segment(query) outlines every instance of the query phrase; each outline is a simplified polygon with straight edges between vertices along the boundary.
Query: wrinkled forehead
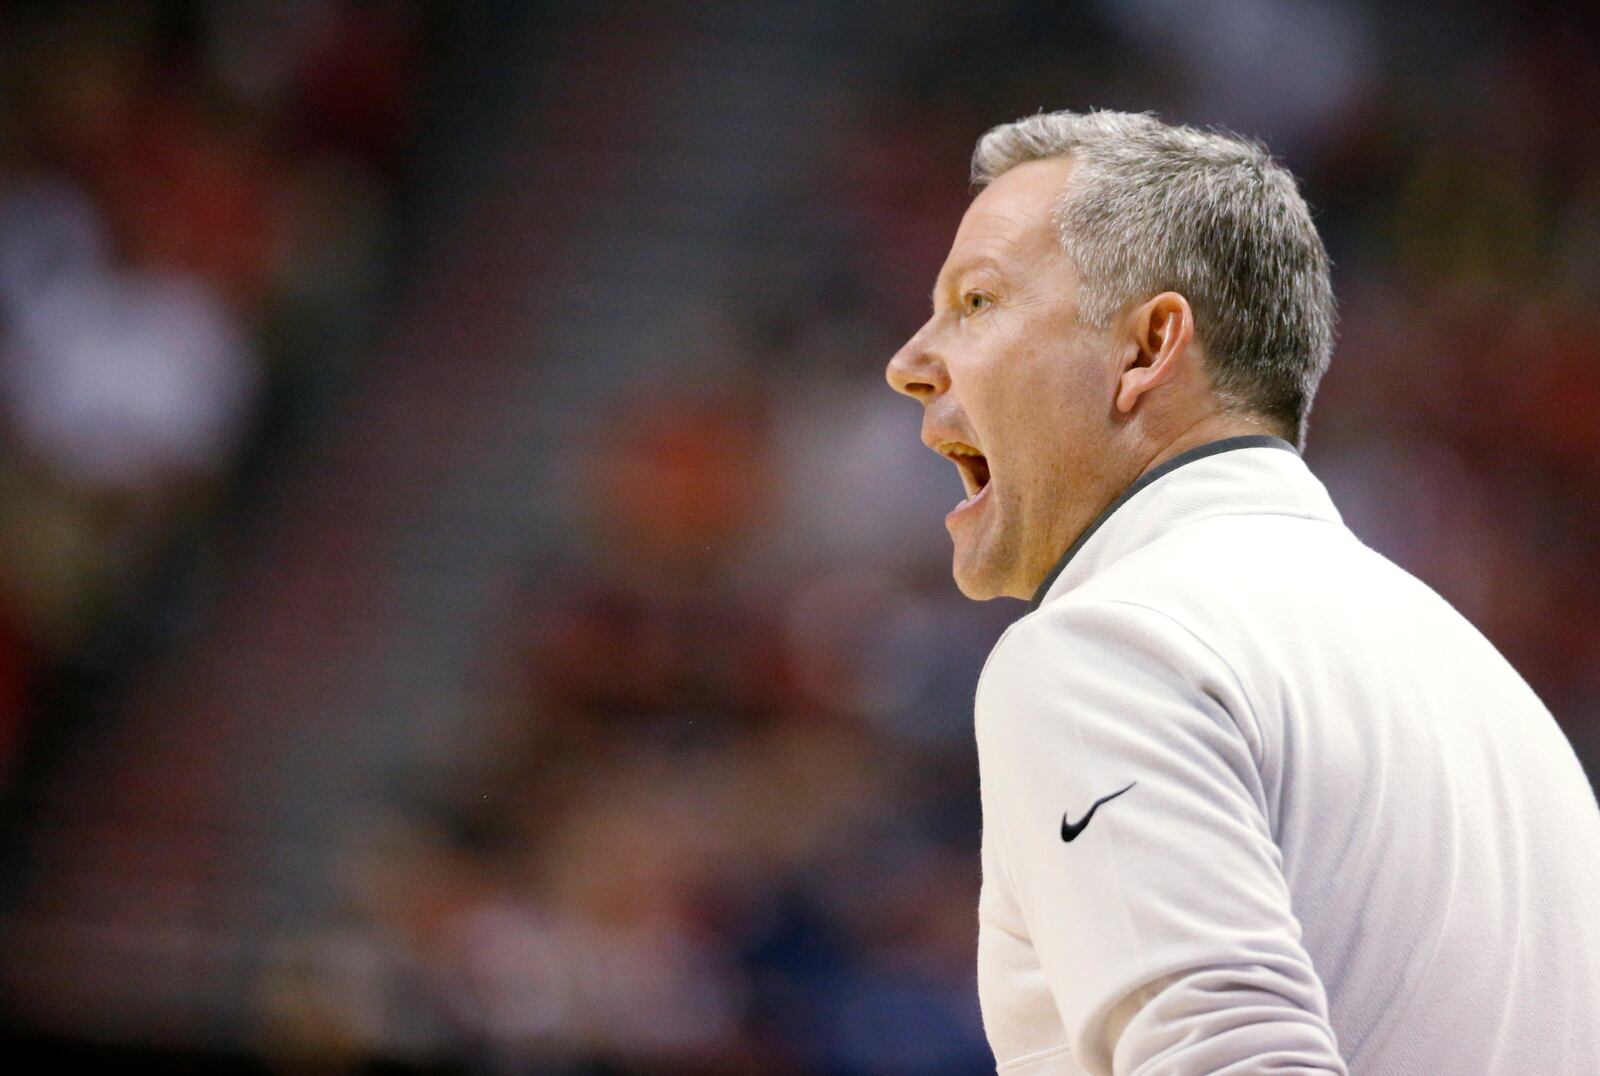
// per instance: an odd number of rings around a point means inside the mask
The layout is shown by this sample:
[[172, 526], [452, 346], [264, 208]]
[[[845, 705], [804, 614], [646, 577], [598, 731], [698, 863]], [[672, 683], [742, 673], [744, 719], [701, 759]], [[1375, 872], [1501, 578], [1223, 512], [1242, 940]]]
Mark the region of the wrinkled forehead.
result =
[[1027, 162], [1005, 172], [979, 193], [969, 206], [956, 232], [951, 251], [951, 264], [961, 255], [995, 257], [1005, 254], [1026, 257], [1037, 257], [1053, 253], [1059, 248], [1054, 211], [1070, 174], [1071, 162], [1066, 158], [1051, 158]]

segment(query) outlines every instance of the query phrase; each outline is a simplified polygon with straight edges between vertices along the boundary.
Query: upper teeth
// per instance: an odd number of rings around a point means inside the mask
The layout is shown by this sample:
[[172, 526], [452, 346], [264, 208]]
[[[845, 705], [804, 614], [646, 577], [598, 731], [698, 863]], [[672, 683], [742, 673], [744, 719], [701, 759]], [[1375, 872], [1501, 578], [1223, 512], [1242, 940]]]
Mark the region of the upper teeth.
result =
[[980, 457], [984, 454], [973, 448], [957, 442], [946, 442], [940, 447], [945, 454], [973, 457]]

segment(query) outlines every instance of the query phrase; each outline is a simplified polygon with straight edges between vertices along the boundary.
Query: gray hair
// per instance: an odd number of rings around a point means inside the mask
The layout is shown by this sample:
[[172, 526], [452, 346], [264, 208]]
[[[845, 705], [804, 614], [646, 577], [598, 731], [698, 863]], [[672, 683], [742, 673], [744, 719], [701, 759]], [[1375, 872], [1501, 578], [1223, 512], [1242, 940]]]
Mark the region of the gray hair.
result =
[[1185, 295], [1194, 312], [1197, 336], [1204, 346], [1212, 389], [1232, 406], [1276, 420], [1302, 448], [1311, 402], [1333, 347], [1334, 307], [1327, 254], [1293, 176], [1259, 143], [1228, 134], [1165, 124], [1146, 113], [1060, 111], [1039, 114], [992, 128], [976, 143], [971, 178], [979, 190], [1010, 169], [1032, 160], [1070, 156], [1075, 164], [1055, 210], [1061, 246], [1081, 273], [1080, 320], [1101, 329], [1130, 304], [1169, 290]]

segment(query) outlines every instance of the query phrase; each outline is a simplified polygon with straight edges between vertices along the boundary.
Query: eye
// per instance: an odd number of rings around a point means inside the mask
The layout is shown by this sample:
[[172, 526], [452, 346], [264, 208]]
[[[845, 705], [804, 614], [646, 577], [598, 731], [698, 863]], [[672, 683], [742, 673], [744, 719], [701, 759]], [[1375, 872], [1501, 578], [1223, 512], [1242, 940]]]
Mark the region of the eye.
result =
[[963, 297], [962, 302], [963, 315], [969, 316], [980, 312], [993, 304], [993, 298], [985, 293], [975, 291], [966, 293]]

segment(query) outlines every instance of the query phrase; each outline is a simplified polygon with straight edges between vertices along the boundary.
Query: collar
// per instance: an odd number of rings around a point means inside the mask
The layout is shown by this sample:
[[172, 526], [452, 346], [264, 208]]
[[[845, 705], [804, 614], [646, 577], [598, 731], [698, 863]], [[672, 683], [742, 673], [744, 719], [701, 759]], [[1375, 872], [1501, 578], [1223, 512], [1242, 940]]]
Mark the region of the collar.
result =
[[1322, 484], [1308, 469], [1292, 443], [1272, 435], [1244, 435], [1206, 443], [1164, 461], [1135, 480], [1082, 531], [1036, 589], [1027, 612], [1068, 591], [1120, 557], [1184, 525], [1217, 515], [1284, 514], [1343, 522]]

